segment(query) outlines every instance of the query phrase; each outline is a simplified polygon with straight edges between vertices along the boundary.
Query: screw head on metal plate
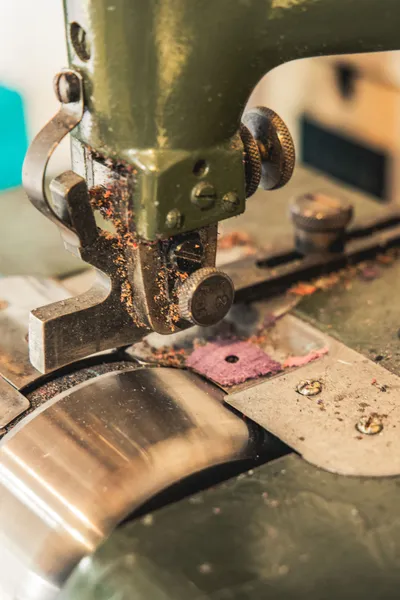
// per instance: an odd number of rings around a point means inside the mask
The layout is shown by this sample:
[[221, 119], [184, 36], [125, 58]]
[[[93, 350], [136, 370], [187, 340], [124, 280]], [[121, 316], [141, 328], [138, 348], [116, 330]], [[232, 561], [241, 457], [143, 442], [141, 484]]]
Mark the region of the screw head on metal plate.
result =
[[375, 413], [370, 415], [361, 417], [361, 418], [356, 425], [356, 430], [365, 435], [375, 435], [380, 433], [383, 429], [383, 425], [381, 417]]
[[211, 208], [215, 205], [217, 198], [217, 194], [214, 186], [210, 183], [206, 181], [202, 181], [195, 186], [192, 191], [191, 201], [195, 205], [202, 210], [206, 210]]
[[315, 396], [322, 392], [322, 383], [317, 380], [305, 380], [298, 383], [296, 387], [296, 391], [300, 394], [306, 396]]

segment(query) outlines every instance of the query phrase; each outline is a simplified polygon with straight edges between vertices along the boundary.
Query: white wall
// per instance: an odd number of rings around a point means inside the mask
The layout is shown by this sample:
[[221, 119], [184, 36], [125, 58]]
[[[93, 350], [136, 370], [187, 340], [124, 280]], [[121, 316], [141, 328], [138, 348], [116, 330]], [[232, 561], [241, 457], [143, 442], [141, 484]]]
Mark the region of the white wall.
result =
[[263, 78], [256, 87], [249, 100], [248, 108], [259, 105], [263, 105], [275, 111], [284, 121], [288, 127], [294, 140], [296, 147], [299, 141], [298, 116], [302, 111], [307, 95], [307, 82], [312, 72], [312, 66], [314, 59], [303, 59], [284, 64], [274, 69]]
[[[51, 116], [57, 111], [58, 103], [54, 94], [52, 84], [55, 73], [67, 65], [67, 61], [62, 0], [0, 0], [0, 84], [15, 89], [24, 96], [29, 139], [33, 137]], [[55, 159], [58, 164], [64, 164], [70, 154], [66, 144], [59, 152]]]

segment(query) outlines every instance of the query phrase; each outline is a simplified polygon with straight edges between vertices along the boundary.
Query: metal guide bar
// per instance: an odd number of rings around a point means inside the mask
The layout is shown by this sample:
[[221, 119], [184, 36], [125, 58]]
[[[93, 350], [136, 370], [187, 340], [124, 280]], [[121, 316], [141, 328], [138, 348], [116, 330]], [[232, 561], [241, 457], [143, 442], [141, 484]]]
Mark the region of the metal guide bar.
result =
[[400, 214], [394, 211], [393, 215], [382, 220], [369, 221], [349, 231], [347, 235], [347, 241], [344, 253], [319, 254], [303, 256], [288, 244], [279, 251], [254, 260], [254, 257], [246, 258], [224, 266], [226, 272], [234, 282], [236, 293], [236, 301], [246, 301], [269, 297], [282, 292], [298, 281], [315, 278], [320, 276], [373, 257], [391, 248], [400, 245]]

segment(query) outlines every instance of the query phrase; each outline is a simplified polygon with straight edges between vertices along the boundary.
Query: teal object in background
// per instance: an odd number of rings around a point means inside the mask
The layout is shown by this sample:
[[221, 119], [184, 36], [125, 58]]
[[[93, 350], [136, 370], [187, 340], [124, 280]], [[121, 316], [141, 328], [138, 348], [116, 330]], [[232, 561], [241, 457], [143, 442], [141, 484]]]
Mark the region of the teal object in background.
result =
[[27, 148], [27, 138], [23, 102], [21, 95], [16, 91], [0, 85], [0, 190], [3, 190], [21, 185], [22, 181], [22, 168], [23, 162]]

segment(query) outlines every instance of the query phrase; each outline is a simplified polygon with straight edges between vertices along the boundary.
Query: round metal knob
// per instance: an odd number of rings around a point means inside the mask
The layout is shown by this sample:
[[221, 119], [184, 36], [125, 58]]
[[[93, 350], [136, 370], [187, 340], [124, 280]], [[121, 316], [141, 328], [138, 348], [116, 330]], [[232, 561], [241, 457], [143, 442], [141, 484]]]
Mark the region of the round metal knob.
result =
[[240, 134], [244, 149], [244, 164], [246, 188], [245, 190], [247, 198], [251, 197], [257, 190], [259, 186], [261, 178], [261, 158], [258, 146], [256, 141], [246, 126], [241, 123]]
[[223, 319], [231, 307], [234, 299], [234, 287], [231, 279], [224, 273], [214, 268], [203, 268], [196, 271], [185, 280], [178, 293], [180, 317], [184, 320], [196, 325], [205, 326], [209, 326], [214, 325]]
[[243, 123], [248, 129], [255, 140], [259, 150], [261, 162], [261, 176], [259, 186], [266, 190], [270, 190], [277, 189], [284, 186], [290, 179], [293, 173], [295, 162], [295, 150], [292, 138], [288, 129], [282, 119], [273, 110], [263, 107], [256, 107], [245, 113], [243, 117]]
[[353, 209], [350, 203], [342, 199], [337, 199], [322, 193], [310, 193], [295, 198], [292, 202], [290, 207], [291, 217], [295, 226], [296, 246], [299, 251], [304, 254], [323, 252], [343, 252], [346, 228], [353, 217]]

